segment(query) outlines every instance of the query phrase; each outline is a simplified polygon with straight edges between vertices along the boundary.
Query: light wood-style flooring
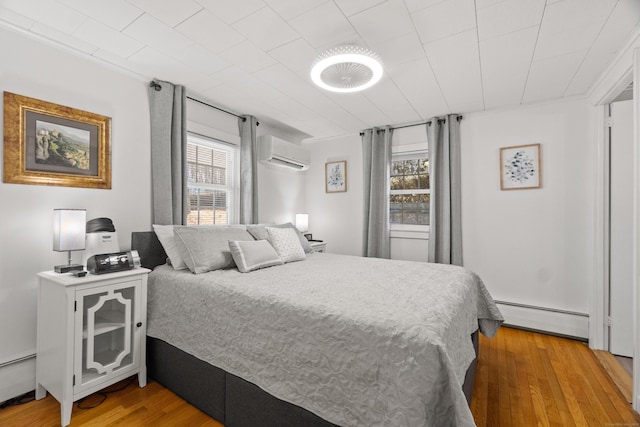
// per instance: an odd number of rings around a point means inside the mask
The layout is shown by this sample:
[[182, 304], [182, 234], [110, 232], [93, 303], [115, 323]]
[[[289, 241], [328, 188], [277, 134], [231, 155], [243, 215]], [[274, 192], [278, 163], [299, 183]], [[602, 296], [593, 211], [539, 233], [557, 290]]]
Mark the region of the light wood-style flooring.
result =
[[[605, 370], [595, 354], [584, 343], [556, 337], [503, 327], [494, 339], [480, 338], [480, 358], [471, 408], [478, 427], [581, 426], [640, 426], [640, 416], [634, 412]], [[223, 426], [153, 381], [141, 390], [135, 380], [124, 389], [110, 394], [102, 404], [92, 409], [80, 409], [74, 404], [71, 426]], [[46, 399], [0, 410], [0, 426], [12, 427], [33, 426], [60, 426], [60, 414], [58, 402], [49, 395]], [[90, 406], [98, 396], [92, 396], [84, 405]], [[110, 388], [114, 389], [126, 385], [126, 381]]]

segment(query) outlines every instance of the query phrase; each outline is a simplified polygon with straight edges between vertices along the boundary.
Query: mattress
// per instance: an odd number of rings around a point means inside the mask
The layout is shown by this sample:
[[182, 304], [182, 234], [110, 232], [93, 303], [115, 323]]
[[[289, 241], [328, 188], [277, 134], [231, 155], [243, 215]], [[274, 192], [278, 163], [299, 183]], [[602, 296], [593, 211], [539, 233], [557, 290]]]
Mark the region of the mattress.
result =
[[473, 426], [474, 422], [462, 390], [465, 372], [476, 355], [469, 337], [477, 328], [489, 338], [495, 334], [503, 319], [480, 278], [464, 268], [445, 265], [344, 256], [320, 253], [309, 255], [306, 260], [246, 273], [231, 269], [195, 275], [160, 265], [149, 275], [147, 335], [162, 340], [204, 361], [251, 382], [276, 397], [304, 408], [333, 423], [344, 426]]

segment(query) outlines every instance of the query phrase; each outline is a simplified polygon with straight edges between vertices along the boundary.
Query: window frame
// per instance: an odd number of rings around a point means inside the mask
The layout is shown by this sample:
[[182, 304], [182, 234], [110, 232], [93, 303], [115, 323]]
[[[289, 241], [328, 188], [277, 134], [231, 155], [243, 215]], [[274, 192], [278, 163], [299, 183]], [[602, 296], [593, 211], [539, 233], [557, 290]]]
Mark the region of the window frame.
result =
[[[389, 225], [392, 238], [411, 238], [428, 239], [430, 229], [430, 225], [392, 223], [390, 219], [391, 217], [391, 204], [389, 201]], [[429, 158], [428, 151], [425, 147], [425, 144], [408, 144], [404, 145], [392, 146], [392, 156], [391, 161], [419, 159], [420, 158]], [[389, 197], [392, 195], [417, 194], [431, 194], [430, 189], [400, 190], [391, 190], [391, 168], [389, 174]]]
[[[239, 163], [239, 146], [223, 140], [192, 132], [187, 132], [187, 144], [193, 144], [216, 150], [225, 152], [227, 161], [226, 168], [226, 185], [194, 182], [189, 180], [187, 175], [187, 198], [189, 189], [196, 188], [216, 191], [225, 191], [227, 194], [227, 220], [229, 225], [239, 223], [240, 180]], [[198, 221], [198, 225], [209, 225], [207, 224], [200, 224]]]

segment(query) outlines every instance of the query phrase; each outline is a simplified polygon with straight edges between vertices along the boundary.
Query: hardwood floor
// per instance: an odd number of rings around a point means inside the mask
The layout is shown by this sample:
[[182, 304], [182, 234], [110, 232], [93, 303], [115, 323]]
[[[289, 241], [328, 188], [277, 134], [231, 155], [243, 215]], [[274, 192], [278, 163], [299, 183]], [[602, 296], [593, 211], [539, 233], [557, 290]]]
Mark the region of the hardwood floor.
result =
[[595, 355], [586, 344], [577, 341], [502, 327], [496, 337], [491, 339], [480, 336], [480, 357], [471, 408], [478, 427], [513, 426], [640, 426], [640, 417], [632, 408], [607, 374]]
[[[594, 354], [584, 343], [561, 338], [508, 328], [502, 328], [493, 340], [480, 336], [480, 357], [471, 409], [478, 427], [579, 426], [640, 426], [640, 416], [634, 412]], [[109, 395], [103, 403], [92, 409], [80, 409], [74, 405], [70, 426], [223, 426], [155, 382], [141, 389], [135, 381], [122, 390]], [[60, 412], [58, 402], [49, 395], [46, 399], [0, 410], [0, 427], [60, 426]], [[94, 395], [84, 405], [97, 403], [98, 396]], [[127, 381], [114, 385], [111, 390], [126, 385]]]

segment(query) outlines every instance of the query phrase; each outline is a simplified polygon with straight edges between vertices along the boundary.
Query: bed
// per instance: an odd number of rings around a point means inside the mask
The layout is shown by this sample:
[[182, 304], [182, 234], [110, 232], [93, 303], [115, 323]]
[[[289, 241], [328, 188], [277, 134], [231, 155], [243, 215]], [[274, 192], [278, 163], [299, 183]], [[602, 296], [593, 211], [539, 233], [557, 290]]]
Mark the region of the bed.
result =
[[477, 361], [477, 332], [493, 337], [502, 322], [501, 315], [479, 277], [460, 267], [316, 253], [307, 253], [304, 260], [243, 273], [236, 268], [226, 268], [195, 274], [165, 264], [166, 256], [154, 233], [133, 234], [132, 248], [139, 250], [144, 267], [155, 268], [149, 278], [148, 291], [147, 362], [150, 376], [228, 427], [241, 426], [419, 426], [474, 425], [469, 405]]

